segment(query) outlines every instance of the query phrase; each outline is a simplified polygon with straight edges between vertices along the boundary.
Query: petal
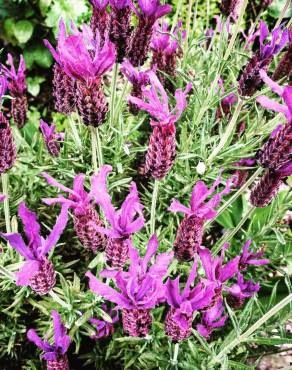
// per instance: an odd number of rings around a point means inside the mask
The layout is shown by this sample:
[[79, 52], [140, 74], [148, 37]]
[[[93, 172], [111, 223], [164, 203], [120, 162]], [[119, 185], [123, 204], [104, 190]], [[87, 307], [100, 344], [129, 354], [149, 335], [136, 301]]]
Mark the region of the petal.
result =
[[154, 256], [158, 248], [158, 240], [156, 234], [153, 234], [150, 239], [148, 243], [146, 253], [144, 257], [143, 259], [142, 257], [142, 267], [144, 272], [148, 271], [147, 270], [148, 264], [153, 256]]
[[33, 249], [37, 248], [41, 245], [40, 226], [38, 222], [36, 213], [33, 212], [29, 210], [26, 206], [24, 202], [22, 202], [19, 207], [18, 212], [19, 217], [20, 217], [24, 226], [25, 233], [29, 242], [29, 246]]
[[29, 286], [30, 284], [30, 280], [35, 274], [35, 273], [39, 271], [39, 266], [40, 268], [39, 262], [35, 260], [26, 261], [19, 271], [15, 273], [16, 279], [17, 277], [16, 284], [16, 285], [23, 286]]
[[185, 206], [177, 200], [175, 199], [173, 199], [171, 204], [168, 210], [172, 212], [179, 212], [183, 213], [187, 215], [191, 215], [192, 214], [192, 210], [189, 208]]
[[169, 277], [168, 279], [166, 283], [165, 282], [166, 289], [165, 293], [167, 302], [169, 305], [175, 308], [177, 308], [180, 306], [182, 299], [180, 295], [179, 280], [179, 278], [180, 280], [179, 275], [176, 279], [172, 280]]
[[272, 91], [279, 95], [281, 97], [282, 97], [284, 90], [281, 86], [276, 83], [276, 82], [269, 78], [265, 70], [260, 70], [259, 75], [260, 73], [260, 76], [265, 83], [266, 84], [270, 87]]
[[78, 198], [80, 198], [78, 193], [77, 193], [69, 188], [56, 181], [55, 179], [50, 176], [45, 172], [44, 172], [40, 174], [47, 180], [48, 184], [58, 188], [59, 189], [63, 191], [73, 195], [77, 197]]
[[40, 337], [39, 337], [34, 329], [29, 329], [27, 333], [27, 338], [32, 342], [38, 347], [42, 349], [43, 351], [47, 351], [52, 349], [52, 347], [46, 342], [40, 339]]
[[8, 240], [10, 244], [14, 249], [18, 251], [18, 253], [28, 260], [32, 260], [35, 258], [33, 254], [30, 249], [26, 246], [21, 235], [19, 233], [9, 234], [0, 233], [1, 236]]
[[222, 283], [228, 280], [238, 273], [238, 266], [240, 258], [241, 257], [237, 256], [226, 264], [225, 266], [220, 269], [219, 279]]

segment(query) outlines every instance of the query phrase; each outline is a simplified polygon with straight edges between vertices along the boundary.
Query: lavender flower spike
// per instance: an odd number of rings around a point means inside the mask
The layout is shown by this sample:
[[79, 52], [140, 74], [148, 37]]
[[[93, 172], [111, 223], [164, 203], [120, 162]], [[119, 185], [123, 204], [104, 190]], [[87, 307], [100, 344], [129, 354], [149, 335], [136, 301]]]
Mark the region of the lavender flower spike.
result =
[[[148, 70], [150, 69], [144, 71], [135, 69], [131, 63], [127, 60], [124, 60], [124, 61], [121, 66], [121, 71], [123, 74], [128, 80], [132, 85], [131, 96], [141, 99], [142, 97], [142, 88], [150, 84], [149, 72], [153, 71], [151, 70], [153, 69]], [[139, 110], [139, 108], [134, 104], [129, 101], [129, 109], [132, 114], [137, 114]]]
[[191, 289], [191, 285], [194, 281], [196, 277], [197, 265], [197, 260], [195, 259], [192, 269], [190, 270], [190, 274], [187, 280], [185, 287], [180, 294], [179, 281], [179, 276], [174, 280], [168, 279], [166, 283], [166, 301], [171, 307], [167, 314], [165, 322], [165, 330], [167, 335], [175, 342], [183, 340], [187, 338], [191, 335], [191, 331], [193, 318], [193, 311], [203, 309], [210, 305], [213, 299], [214, 293], [214, 283], [206, 284], [199, 282], [195, 287]]
[[26, 92], [27, 88], [25, 80], [26, 69], [24, 59], [22, 55], [20, 57], [20, 61], [18, 71], [16, 71], [12, 55], [8, 53], [8, 64], [10, 65], [10, 69], [4, 66], [3, 67], [4, 73], [8, 80], [8, 86], [10, 93], [13, 98], [11, 102], [12, 106], [11, 105], [12, 116], [15, 122], [20, 129], [25, 125], [27, 116], [28, 106]]
[[132, 4], [131, 0], [110, 0], [111, 7], [110, 18], [110, 40], [115, 44], [117, 51], [117, 62], [121, 63], [126, 55], [126, 51], [128, 47], [132, 31], [131, 26]]
[[93, 225], [98, 232], [105, 234], [108, 238], [106, 249], [106, 259], [109, 266], [113, 268], [122, 268], [128, 259], [129, 247], [131, 244], [131, 235], [140, 230], [144, 225], [145, 221], [142, 212], [143, 207], [140, 203], [139, 196], [137, 191], [136, 184], [132, 182], [129, 195], [126, 198], [122, 204], [120, 210], [116, 210], [112, 204], [111, 198], [107, 191], [106, 180], [108, 173], [112, 171], [112, 167], [108, 165], [104, 165], [100, 170], [100, 172], [92, 178], [92, 194], [96, 202], [102, 209], [106, 218], [111, 226], [111, 229], [107, 229], [96, 225]]
[[239, 272], [239, 263], [241, 257], [237, 256], [224, 265], [223, 266], [225, 249], [229, 247], [229, 244], [226, 243], [222, 248], [221, 253], [218, 257], [212, 258], [211, 251], [208, 249], [200, 247], [199, 254], [202, 265], [206, 275], [207, 282], [211, 282], [215, 284], [215, 294], [212, 306], [218, 302], [222, 299], [222, 291], [226, 282]]
[[139, 257], [138, 251], [134, 248], [130, 248], [130, 264], [128, 272], [122, 271], [118, 271], [106, 270], [101, 273], [101, 276], [108, 277], [112, 277], [115, 281], [118, 291], [110, 287], [96, 278], [90, 271], [85, 274], [89, 279], [90, 289], [95, 293], [116, 304], [122, 311], [123, 330], [131, 336], [143, 337], [148, 334], [152, 320], [150, 310], [159, 303], [165, 300], [165, 288], [163, 284], [163, 279], [167, 272], [168, 266], [173, 257], [173, 253], [164, 253], [157, 255], [155, 262], [149, 265], [158, 248], [158, 240], [154, 234], [149, 241], [144, 258]]
[[254, 284], [252, 280], [245, 281], [243, 277], [240, 273], [238, 273], [237, 278], [237, 282], [230, 287], [226, 287], [225, 289], [229, 294], [227, 298], [227, 301], [230, 306], [235, 309], [239, 308], [243, 305], [246, 298], [248, 298], [252, 297], [255, 293], [259, 291], [260, 287], [259, 283]]
[[160, 5], [160, 0], [138, 0], [139, 9], [132, 5], [133, 10], [139, 19], [138, 25], [133, 32], [127, 52], [127, 56], [130, 61], [134, 67], [142, 66], [145, 62], [148, 54], [156, 20], [165, 15], [171, 11], [171, 5]]
[[110, 22], [110, 18], [109, 14], [106, 9], [109, 3], [109, 0], [89, 0], [92, 6], [93, 11], [92, 16], [90, 22], [90, 26], [94, 35], [95, 38], [98, 33], [100, 35], [101, 41], [101, 45], [103, 45], [107, 37], [107, 35], [109, 31]]
[[267, 71], [271, 62], [272, 62], [273, 56], [280, 52], [285, 46], [287, 42], [288, 38], [288, 33], [287, 29], [282, 32], [280, 26], [271, 32], [271, 41], [265, 44], [264, 41], [269, 37], [269, 31], [267, 26], [262, 20], [260, 23], [260, 50], [254, 54], [248, 63], [244, 68], [239, 78], [239, 85], [238, 89], [240, 94], [244, 96], [252, 96], [256, 91], [260, 89], [263, 83], [262, 82], [259, 72], [262, 68], [265, 71]]
[[220, 6], [220, 8], [223, 14], [227, 17], [234, 22], [236, 22], [237, 18], [238, 18], [240, 9], [243, 2], [243, 0], [222, 0]]
[[29, 286], [37, 293], [41, 295], [47, 294], [54, 286], [56, 282], [54, 267], [52, 263], [46, 258], [51, 249], [55, 246], [67, 224], [68, 216], [68, 209], [67, 205], [64, 205], [54, 227], [48, 237], [45, 240], [40, 234], [40, 225], [38, 222], [36, 214], [28, 209], [24, 203], [20, 203], [18, 214], [22, 221], [26, 236], [27, 244], [19, 233], [8, 234], [0, 233], [1, 236], [8, 240], [10, 244], [18, 253], [24, 257], [26, 261], [20, 271], [16, 273], [16, 285], [25, 286]]
[[292, 71], [292, 28], [290, 28], [288, 32], [289, 42], [288, 50], [287, 51], [282, 58], [279, 63], [272, 77], [273, 80], [278, 80], [284, 77], [287, 77], [291, 79]]
[[65, 134], [63, 133], [58, 133], [54, 130], [56, 130], [56, 126], [52, 124], [50, 127], [46, 122], [41, 119], [40, 122], [40, 128], [44, 138], [45, 143], [50, 154], [54, 157], [58, 157], [60, 153], [60, 143], [64, 140]]
[[28, 330], [27, 334], [27, 338], [32, 342], [38, 347], [44, 351], [42, 358], [47, 361], [47, 370], [69, 370], [69, 366], [67, 357], [66, 353], [69, 347], [70, 343], [70, 337], [66, 334], [66, 330], [65, 326], [61, 323], [61, 318], [57, 311], [53, 310], [52, 313], [54, 329], [54, 343], [53, 345], [46, 341], [43, 341], [37, 334], [34, 329]]
[[57, 203], [66, 204], [73, 210], [74, 229], [80, 241], [84, 247], [95, 252], [104, 250], [106, 243], [106, 239], [101, 233], [97, 232], [92, 225], [94, 224], [100, 226], [104, 226], [93, 204], [94, 200], [91, 190], [90, 194], [84, 190], [84, 184], [85, 176], [83, 173], [76, 176], [73, 182], [73, 189], [68, 188], [58, 182], [47, 174], [42, 172], [42, 175], [47, 181], [51, 185], [69, 194], [69, 197], [59, 196], [56, 198], [43, 199], [44, 203], [48, 205], [52, 205]]
[[228, 317], [227, 315], [223, 315], [224, 309], [224, 307], [221, 298], [216, 305], [203, 313], [201, 323], [197, 325], [197, 329], [200, 334], [208, 339], [212, 333], [214, 329], [224, 326], [225, 322]]
[[1, 111], [0, 112], [0, 135], [1, 139], [0, 148], [0, 174], [4, 173], [10, 169], [13, 165], [16, 159], [16, 149], [11, 128], [7, 119]]
[[91, 339], [96, 339], [96, 340], [107, 337], [114, 333], [114, 324], [119, 321], [119, 315], [117, 310], [113, 309], [108, 310], [105, 304], [103, 304], [102, 307], [103, 311], [107, 312], [108, 314], [111, 318], [111, 322], [103, 320], [92, 318], [88, 321], [96, 328], [97, 331], [95, 335], [91, 336]]
[[174, 123], [179, 120], [187, 105], [186, 97], [192, 86], [191, 84], [187, 84], [185, 91], [177, 89], [175, 93], [176, 105], [172, 110], [170, 109], [167, 94], [154, 72], [149, 72], [150, 84], [150, 88], [142, 88], [143, 100], [136, 97], [131, 96], [128, 98], [130, 102], [136, 105], [141, 109], [146, 110], [155, 120], [151, 120], [150, 123], [154, 128], [149, 141], [148, 150], [146, 154], [145, 163], [140, 172], [145, 176], [151, 176], [154, 178], [159, 180], [164, 178], [168, 173], [173, 165], [176, 153], [176, 144], [175, 139], [176, 129]]
[[223, 195], [228, 194], [231, 190], [231, 186], [233, 178], [227, 180], [225, 188], [220, 192], [213, 196], [210, 200], [206, 202], [207, 198], [212, 195], [221, 182], [221, 177], [219, 176], [215, 181], [209, 190], [203, 181], [198, 181], [192, 191], [190, 202], [190, 207], [186, 207], [178, 201], [174, 199], [169, 207], [169, 211], [174, 212], [182, 212], [185, 216], [179, 227], [174, 244], [174, 250], [176, 258], [181, 261], [186, 261], [191, 260], [197, 251], [197, 249], [201, 246], [203, 233], [203, 225], [206, 220], [214, 218], [217, 214], [216, 210], [214, 208], [218, 206]]

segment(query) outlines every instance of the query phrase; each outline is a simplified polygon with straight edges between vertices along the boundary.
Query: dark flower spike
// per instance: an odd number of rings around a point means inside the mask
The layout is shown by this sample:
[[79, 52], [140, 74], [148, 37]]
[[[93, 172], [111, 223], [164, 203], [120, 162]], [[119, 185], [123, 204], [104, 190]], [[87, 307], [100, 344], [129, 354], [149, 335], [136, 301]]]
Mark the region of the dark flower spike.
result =
[[146, 176], [151, 176], [154, 178], [159, 180], [164, 178], [168, 173], [173, 165], [176, 153], [176, 144], [175, 139], [176, 129], [174, 123], [179, 120], [187, 105], [186, 97], [192, 86], [189, 82], [186, 87], [185, 92], [181, 89], [177, 89], [175, 93], [176, 105], [172, 110], [170, 109], [167, 94], [165, 90], [154, 72], [149, 72], [150, 83], [150, 87], [142, 87], [143, 100], [136, 97], [130, 96], [128, 98], [130, 102], [136, 105], [141, 109], [145, 110], [156, 120], [151, 120], [150, 123], [154, 128], [149, 141], [148, 150], [146, 154], [145, 163], [141, 169], [141, 173]]
[[102, 306], [103, 311], [107, 312], [111, 319], [111, 322], [103, 320], [92, 318], [88, 321], [96, 328], [97, 332], [92, 337], [91, 335], [91, 339], [95, 339], [97, 340], [103, 338], [108, 337], [114, 333], [114, 324], [119, 321], [119, 315], [117, 310], [115, 309], [110, 309], [108, 310], [106, 305], [104, 303]]
[[[132, 64], [126, 59], [125, 59], [121, 66], [121, 69], [120, 69], [123, 74], [128, 80], [132, 85], [131, 96], [141, 99], [142, 97], [142, 88], [150, 84], [150, 81], [149, 72], [153, 71], [155, 74], [155, 69], [142, 70], [134, 68]], [[132, 114], [137, 114], [139, 110], [138, 106], [137, 106], [129, 101], [128, 103], [129, 105], [129, 109]]]
[[248, 168], [252, 166], [256, 163], [255, 159], [246, 158], [242, 158], [241, 160], [235, 163], [234, 162], [234, 166], [239, 167], [248, 167], [245, 169], [238, 169], [233, 172], [233, 175], [235, 179], [233, 183], [233, 185], [235, 188], [239, 188], [243, 186], [249, 176], [249, 170]]
[[225, 325], [226, 320], [228, 317], [227, 315], [223, 315], [224, 309], [224, 307], [221, 298], [215, 306], [209, 309], [202, 314], [202, 318], [201, 323], [197, 325], [197, 329], [199, 333], [203, 336], [208, 339], [211, 335], [214, 329], [221, 327]]
[[272, 77], [274, 81], [275, 80], [278, 80], [284, 77], [286, 77], [291, 78], [292, 72], [292, 28], [290, 28], [288, 32], [289, 44], [287, 52], [284, 55], [280, 61]]
[[231, 186], [233, 181], [233, 177], [227, 180], [225, 188], [220, 192], [216, 194], [207, 202], [207, 198], [213, 194], [222, 181], [220, 175], [215, 181], [209, 190], [203, 181], [198, 181], [192, 191], [190, 202], [190, 207], [186, 207], [178, 201], [174, 199], [171, 204], [168, 210], [172, 212], [182, 212], [185, 216], [179, 227], [174, 244], [174, 250], [176, 258], [181, 261], [187, 261], [193, 258], [199, 247], [201, 246], [203, 233], [203, 227], [205, 220], [214, 218], [217, 214], [215, 209], [219, 204], [223, 195], [228, 194], [231, 190]]
[[109, 0], [89, 0], [92, 6], [93, 12], [92, 11], [92, 16], [90, 22], [90, 26], [92, 30], [94, 35], [99, 34], [101, 39], [101, 43], [102, 45], [105, 41], [109, 31], [110, 21], [110, 17], [107, 11], [107, 7], [109, 3]]
[[58, 157], [60, 153], [60, 143], [64, 141], [65, 133], [57, 133], [56, 130], [56, 126], [52, 124], [50, 127], [46, 122], [41, 119], [40, 122], [40, 128], [44, 138], [45, 143], [50, 154], [54, 157]]
[[171, 5], [160, 5], [160, 0], [138, 0], [138, 4], [139, 8], [136, 8], [132, 3], [131, 5], [133, 10], [139, 19], [138, 24], [136, 28], [133, 32], [131, 38], [127, 52], [127, 56], [130, 61], [135, 67], [142, 66], [146, 60], [150, 47], [151, 40], [154, 30], [154, 25], [157, 19], [162, 17], [171, 11]]
[[265, 44], [265, 40], [269, 37], [269, 31], [267, 25], [262, 21], [260, 21], [260, 35], [259, 33], [260, 50], [254, 54], [248, 63], [244, 68], [243, 71], [239, 77], [239, 93], [244, 96], [252, 96], [256, 91], [260, 89], [263, 83], [259, 72], [262, 68], [265, 71], [267, 71], [272, 60], [273, 56], [280, 52], [285, 46], [287, 42], [288, 38], [288, 30], [286, 29], [282, 32], [280, 26], [271, 32], [271, 41]]
[[130, 248], [130, 264], [128, 272], [121, 271], [106, 270], [101, 273], [101, 276], [114, 278], [118, 291], [110, 287], [96, 278], [90, 271], [85, 274], [89, 279], [89, 285], [91, 290], [95, 293], [116, 304], [118, 308], [122, 310], [122, 318], [124, 331], [131, 336], [143, 337], [148, 334], [152, 321], [150, 310], [159, 303], [165, 301], [165, 288], [163, 284], [163, 279], [167, 272], [168, 267], [173, 257], [173, 253], [164, 253], [157, 255], [156, 260], [152, 262], [158, 247], [158, 242], [157, 238], [154, 234], [149, 241], [146, 253], [143, 258], [139, 256], [138, 251], [134, 248]]
[[250, 196], [250, 201], [253, 206], [261, 208], [267, 206], [271, 202], [278, 192], [281, 186], [287, 178], [288, 176], [292, 175], [292, 161], [290, 160], [284, 165], [280, 168], [276, 170], [269, 169], [266, 173], [260, 180], [256, 186], [252, 190]]
[[44, 203], [48, 205], [52, 205], [58, 203], [68, 205], [73, 211], [74, 229], [80, 241], [84, 247], [95, 252], [104, 250], [106, 243], [104, 235], [96, 231], [93, 225], [104, 226], [93, 204], [94, 200], [92, 189], [89, 193], [84, 190], [84, 182], [85, 176], [84, 174], [80, 174], [75, 177], [73, 183], [73, 190], [61, 184], [46, 173], [42, 173], [42, 175], [47, 181], [51, 185], [69, 194], [68, 198], [61, 196], [54, 198], [43, 199]]
[[117, 52], [117, 62], [121, 63], [126, 55], [126, 51], [128, 47], [130, 40], [132, 30], [131, 23], [132, 7], [131, 0], [110, 0], [111, 9], [110, 16], [110, 40], [115, 44]]
[[13, 98], [11, 102], [12, 106], [11, 107], [12, 116], [15, 122], [20, 129], [25, 125], [27, 116], [28, 106], [26, 92], [27, 88], [25, 80], [26, 69], [24, 59], [21, 54], [20, 59], [18, 71], [16, 71], [12, 55], [8, 53], [8, 62], [10, 69], [4, 66], [3, 67], [4, 73], [8, 80], [8, 88], [10, 93]]
[[27, 244], [19, 233], [6, 234], [0, 233], [1, 236], [8, 240], [10, 244], [18, 253], [24, 257], [26, 261], [21, 269], [15, 274], [17, 279], [16, 285], [25, 286], [29, 286], [37, 293], [41, 295], [47, 294], [54, 286], [56, 282], [53, 264], [47, 259], [47, 255], [56, 244], [65, 228], [68, 220], [68, 209], [67, 205], [63, 205], [59, 216], [56, 221], [56, 223], [48, 237], [45, 240], [40, 234], [40, 225], [38, 222], [36, 214], [28, 209], [24, 203], [20, 203], [18, 214], [20, 218], [21, 218], [26, 236]]
[[222, 12], [228, 19], [233, 21], [234, 22], [237, 20], [241, 6], [243, 2], [243, 0], [222, 0], [220, 6], [220, 8]]
[[213, 258], [210, 250], [202, 247], [198, 250], [201, 262], [206, 275], [207, 282], [211, 282], [215, 284], [215, 294], [213, 304], [218, 302], [222, 297], [222, 291], [225, 284], [231, 278], [238, 273], [239, 269], [239, 263], [241, 257], [237, 256], [225, 264], [224, 263], [225, 254], [225, 250], [230, 246], [227, 242], [222, 248], [220, 256]]
[[0, 110], [0, 135], [1, 139], [0, 146], [0, 174], [4, 173], [10, 169], [14, 164], [16, 159], [16, 147], [14, 142], [13, 135], [11, 128], [8, 121], [2, 112]]
[[[178, 41], [180, 28], [182, 27], [182, 23], [180, 20], [172, 35], [168, 23], [165, 21], [160, 24], [162, 25], [157, 25], [151, 41], [152, 57], [151, 65], [157, 67], [158, 71], [157, 75], [163, 85], [167, 88], [172, 91], [173, 89], [173, 84], [164, 74], [168, 75], [172, 79], [174, 79], [176, 75], [176, 61], [178, 56], [181, 55], [182, 51]], [[181, 31], [181, 39], [183, 40], [186, 35], [185, 31]]]
[[99, 232], [107, 236], [108, 238], [106, 249], [106, 259], [109, 266], [113, 268], [122, 268], [128, 259], [128, 253], [131, 242], [131, 235], [138, 231], [143, 227], [145, 222], [142, 211], [143, 207], [140, 202], [136, 184], [132, 181], [129, 195], [126, 197], [119, 210], [116, 210], [112, 204], [112, 201], [107, 189], [106, 180], [108, 173], [112, 171], [112, 167], [108, 165], [103, 165], [98, 174], [92, 177], [92, 195], [99, 206], [100, 206], [104, 213], [106, 218], [111, 226], [111, 229], [107, 229], [93, 224], [93, 227]]
[[45, 351], [41, 358], [47, 361], [47, 370], [69, 370], [69, 366], [67, 357], [66, 353], [69, 347], [70, 343], [70, 337], [66, 334], [66, 330], [65, 326], [61, 323], [61, 318], [57, 311], [53, 310], [52, 312], [54, 331], [54, 344], [51, 344], [47, 341], [42, 340], [37, 334], [35, 330], [33, 329], [28, 330], [27, 334], [27, 338], [43, 351]]
[[225, 289], [229, 294], [227, 298], [227, 302], [232, 308], [237, 309], [241, 307], [244, 303], [246, 299], [251, 297], [256, 294], [255, 293], [259, 291], [260, 288], [260, 284], [258, 283], [255, 284], [252, 280], [245, 281], [243, 276], [239, 273], [238, 272], [237, 278], [237, 282], [231, 286], [230, 287], [226, 287]]
[[166, 301], [171, 307], [166, 316], [165, 327], [166, 334], [175, 342], [183, 340], [187, 338], [191, 335], [191, 331], [194, 311], [206, 308], [211, 304], [214, 294], [214, 284], [212, 283], [205, 284], [200, 282], [193, 288], [190, 287], [196, 278], [197, 272], [197, 260], [195, 260], [184, 288], [181, 293], [179, 283], [180, 278], [179, 276], [174, 280], [168, 279], [166, 283]]

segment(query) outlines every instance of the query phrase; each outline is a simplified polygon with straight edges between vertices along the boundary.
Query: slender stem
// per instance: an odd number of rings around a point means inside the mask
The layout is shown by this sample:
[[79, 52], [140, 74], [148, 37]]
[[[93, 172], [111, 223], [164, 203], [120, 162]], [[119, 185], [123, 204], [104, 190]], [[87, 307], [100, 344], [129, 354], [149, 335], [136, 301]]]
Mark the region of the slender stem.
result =
[[110, 125], [113, 126], [114, 116], [115, 97], [116, 93], [117, 78], [118, 72], [118, 64], [117, 62], [114, 66], [113, 73], [112, 84], [111, 88], [110, 107]]
[[15, 280], [15, 276], [3, 266], [0, 266], [0, 274], [4, 275], [5, 276], [11, 280]]
[[155, 232], [155, 227], [156, 209], [157, 200], [159, 185], [159, 180], [155, 179], [154, 182], [153, 192], [152, 197], [151, 211], [150, 224], [150, 235], [153, 235]]
[[48, 294], [52, 297], [52, 299], [63, 307], [70, 310], [72, 309], [72, 306], [61, 299], [52, 289]]
[[192, 12], [192, 8], [194, 0], [189, 0], [188, 3], [188, 10], [186, 22], [186, 36], [184, 42], [184, 50], [186, 50], [188, 46], [188, 39], [190, 31], [191, 21]]
[[177, 343], [175, 343], [174, 348], [174, 352], [173, 357], [171, 361], [171, 364], [174, 366], [176, 366], [178, 362], [177, 360], [178, 356], [179, 348], [179, 342]]
[[[255, 172], [246, 182], [231, 198], [220, 207], [217, 213], [217, 217], [221, 214], [247, 189], [261, 173], [263, 170], [263, 168], [259, 167]], [[215, 220], [217, 218], [213, 218], [215, 219], [210, 220], [207, 222], [206, 222], [204, 227], [206, 228], [210, 226]]]
[[208, 164], [211, 164], [212, 161], [224, 147], [232, 133], [236, 124], [243, 105], [243, 101], [239, 100], [238, 104], [234, 113], [228, 125], [227, 126], [226, 130], [221, 139], [218, 145], [216, 146], [211, 154], [208, 159]]
[[246, 340], [258, 329], [272, 317], [275, 315], [283, 308], [292, 301], [292, 294], [289, 294], [288, 296], [281, 301], [275, 306], [265, 314], [254, 324], [245, 332], [237, 337], [230, 343], [224, 347], [224, 349], [210, 362], [213, 363], [217, 363], [228, 353], [235, 347], [241, 343], [242, 342]]
[[72, 134], [75, 144], [78, 149], [82, 149], [82, 144], [76, 125], [71, 113], [68, 117], [68, 119]]
[[117, 105], [116, 103], [116, 108], [115, 112], [114, 119], [117, 119], [119, 115], [121, 104], [123, 100], [127, 90], [129, 83], [129, 81], [126, 81], [124, 84], [124, 86], [122, 92], [120, 96]]
[[96, 132], [96, 128], [92, 126], [90, 126], [91, 138], [91, 143], [92, 159], [92, 163], [94, 171], [95, 172], [99, 171], [98, 170], [97, 155], [97, 143]]
[[251, 215], [255, 208], [253, 205], [246, 213], [242, 218], [236, 227], [229, 232], [226, 233], [216, 244], [212, 250], [212, 252], [213, 256], [217, 255], [221, 249], [221, 247], [233, 237], [239, 230], [243, 225], [245, 222]]
[[287, 11], [288, 10], [291, 3], [291, 0], [287, 0], [281, 12], [280, 17], [279, 17], [275, 26], [275, 28], [279, 27], [283, 19], [284, 18]]
[[9, 204], [9, 176], [7, 172], [1, 174], [2, 186], [2, 191], [4, 196], [5, 194], [4, 205], [4, 213], [5, 217], [6, 231], [7, 233], [11, 233], [10, 211]]
[[176, 27], [178, 20], [179, 14], [180, 14], [183, 2], [182, 0], [178, 0], [176, 10], [176, 12], [173, 18], [172, 24], [171, 33], [173, 33], [175, 27]]
[[99, 165], [99, 169], [103, 164], [103, 156], [101, 144], [101, 141], [98, 128], [96, 128], [95, 131], [96, 136], [97, 150], [97, 156]]

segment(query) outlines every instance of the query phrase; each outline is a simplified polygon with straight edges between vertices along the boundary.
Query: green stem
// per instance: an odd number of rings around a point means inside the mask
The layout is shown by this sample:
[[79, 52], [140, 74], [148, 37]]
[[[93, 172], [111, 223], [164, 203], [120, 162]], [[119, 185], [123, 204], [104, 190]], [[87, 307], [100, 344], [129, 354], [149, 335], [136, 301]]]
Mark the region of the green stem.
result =
[[15, 279], [14, 275], [3, 266], [0, 266], [0, 275], [1, 273], [4, 277], [5, 276], [11, 280], [15, 280]]
[[76, 125], [72, 114], [68, 116], [68, 119], [72, 134], [72, 136], [76, 146], [78, 149], [82, 149], [82, 144]]
[[[255, 172], [246, 182], [231, 198], [220, 207], [217, 213], [217, 217], [221, 214], [247, 189], [261, 173], [263, 170], [263, 168], [259, 167]], [[216, 219], [215, 217], [214, 219], [210, 220], [207, 222], [206, 222], [204, 227], [206, 228], [210, 226]]]
[[102, 150], [100, 137], [98, 128], [95, 129], [95, 130], [97, 146], [97, 155], [99, 166], [100, 169], [103, 164], [103, 155]]
[[287, 0], [281, 12], [280, 17], [279, 17], [275, 26], [275, 28], [279, 27], [282, 21], [285, 16], [285, 15], [291, 4], [291, 0]]
[[207, 162], [208, 162], [209, 166], [213, 160], [224, 147], [228, 140], [232, 134], [243, 105], [243, 101], [239, 100], [238, 104], [234, 113], [228, 125], [227, 126], [226, 130], [221, 139], [219, 143], [214, 149], [210, 156], [209, 157]]
[[72, 306], [61, 299], [57, 294], [52, 291], [54, 290], [52, 290], [48, 293], [52, 298], [52, 299], [63, 307], [69, 310], [73, 309], [72, 308]]
[[257, 330], [272, 317], [275, 315], [283, 308], [292, 301], [292, 294], [289, 294], [288, 296], [281, 301], [275, 306], [265, 314], [254, 324], [245, 332], [237, 337], [230, 343], [224, 347], [224, 348], [211, 362], [211, 364], [220, 362], [221, 359], [235, 347], [246, 340]]
[[9, 204], [9, 176], [7, 172], [1, 174], [2, 186], [2, 191], [4, 196], [5, 194], [4, 205], [4, 213], [5, 217], [6, 231], [7, 233], [11, 233], [10, 211]]
[[113, 76], [111, 89], [110, 108], [110, 125], [113, 126], [114, 116], [115, 97], [116, 93], [116, 89], [118, 72], [118, 64], [117, 62], [114, 66], [113, 72]]
[[91, 138], [92, 159], [93, 169], [94, 167], [94, 172], [97, 172], [99, 167], [100, 168], [103, 164], [103, 158], [101, 144], [98, 128], [96, 128], [92, 126], [90, 126]]
[[150, 222], [150, 235], [152, 236], [155, 232], [155, 227], [156, 209], [157, 200], [159, 185], [159, 180], [155, 179], [154, 182], [153, 192], [152, 197], [151, 211]]
[[179, 348], [179, 342], [177, 343], [175, 343], [174, 348], [174, 352], [173, 357], [171, 361], [171, 363], [173, 366], [177, 366], [178, 362], [177, 360], [178, 356]]
[[186, 36], [184, 42], [184, 50], [186, 50], [188, 46], [188, 39], [190, 32], [191, 21], [192, 13], [192, 8], [194, 0], [189, 0], [188, 5], [188, 10], [186, 22]]
[[213, 257], [214, 256], [216, 256], [219, 252], [220, 251], [222, 246], [232, 238], [239, 230], [243, 225], [245, 222], [251, 215], [255, 208], [254, 206], [250, 208], [242, 218], [236, 227], [229, 232], [225, 233], [225, 234], [216, 244], [212, 250]]
[[177, 4], [176, 12], [173, 18], [172, 24], [171, 33], [173, 33], [175, 27], [176, 27], [178, 20], [179, 14], [180, 14], [183, 3], [183, 1], [181, 0], [179, 0]]

